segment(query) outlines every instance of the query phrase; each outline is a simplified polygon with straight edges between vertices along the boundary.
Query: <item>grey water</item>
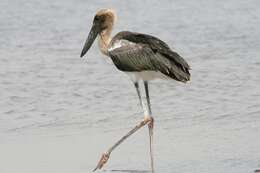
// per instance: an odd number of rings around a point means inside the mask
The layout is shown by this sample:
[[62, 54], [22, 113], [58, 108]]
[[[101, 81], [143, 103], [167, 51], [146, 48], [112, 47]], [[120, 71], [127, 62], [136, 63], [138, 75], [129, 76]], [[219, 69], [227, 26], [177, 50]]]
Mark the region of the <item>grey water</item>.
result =
[[[95, 43], [84, 59], [78, 58], [92, 23], [92, 19], [96, 11], [101, 8], [112, 8], [117, 11], [118, 20], [113, 32], [127, 30], [151, 34], [165, 41], [188, 61], [191, 66], [191, 81], [185, 85], [172, 81], [155, 80], [151, 82], [150, 87], [153, 114], [155, 119], [155, 167], [157, 173], [252, 173], [260, 167], [260, 6], [259, 0], [192, 0], [188, 1], [176, 0], [111, 1], [105, 0], [96, 1], [80, 0], [0, 0], [0, 155], [0, 173], [80, 173], [91, 172], [103, 152], [144, 117], [133, 86], [128, 77], [113, 66], [110, 60], [100, 53]], [[115, 170], [145, 172], [149, 171], [148, 129], [144, 128], [138, 132], [114, 151], [104, 169], [107, 173]]]

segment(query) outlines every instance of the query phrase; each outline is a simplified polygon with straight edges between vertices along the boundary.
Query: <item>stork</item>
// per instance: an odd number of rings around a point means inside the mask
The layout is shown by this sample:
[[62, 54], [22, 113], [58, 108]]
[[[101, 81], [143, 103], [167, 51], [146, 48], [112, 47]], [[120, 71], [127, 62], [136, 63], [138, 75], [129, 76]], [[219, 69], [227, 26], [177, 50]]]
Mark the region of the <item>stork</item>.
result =
[[[149, 142], [151, 169], [153, 173], [154, 173], [153, 143], [153, 133], [154, 119], [152, 115], [150, 99], [149, 94], [148, 81], [158, 78], [165, 79], [173, 79], [185, 83], [190, 80], [190, 74], [189, 72], [190, 68], [187, 62], [177, 53], [170, 48], [166, 43], [155, 37], [150, 35], [140, 33], [125, 31], [120, 32], [111, 39], [111, 33], [116, 20], [116, 14], [114, 10], [110, 9], [101, 9], [96, 14], [94, 18], [92, 27], [87, 38], [80, 56], [83, 57], [90, 48], [97, 36], [99, 36], [99, 47], [101, 52], [105, 55], [111, 58], [112, 61], [118, 70], [122, 71], [129, 75], [136, 89], [139, 100], [144, 113], [144, 119], [131, 130], [104, 153], [102, 155], [97, 165], [94, 170], [101, 169], [108, 160], [112, 151], [126, 139], [143, 126], [148, 125], [149, 131]], [[143, 100], [139, 88], [139, 83], [143, 81], [146, 98], [146, 105]]]

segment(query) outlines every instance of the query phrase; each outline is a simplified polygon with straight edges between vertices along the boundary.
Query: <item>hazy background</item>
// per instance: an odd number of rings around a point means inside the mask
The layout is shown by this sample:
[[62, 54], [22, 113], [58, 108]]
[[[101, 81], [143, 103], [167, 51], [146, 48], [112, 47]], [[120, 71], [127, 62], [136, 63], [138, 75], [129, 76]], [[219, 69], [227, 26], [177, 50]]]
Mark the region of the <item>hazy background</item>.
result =
[[[125, 74], [118, 72], [111, 62], [100, 53], [95, 44], [83, 60], [78, 58], [92, 23], [95, 12], [101, 8], [114, 8], [118, 14], [118, 21], [114, 33], [123, 30], [143, 32], [157, 36], [176, 49], [191, 64], [191, 82], [185, 85], [170, 81], [155, 81], [151, 83], [151, 99], [155, 123], [155, 165], [157, 173], [252, 173], [260, 167], [260, 17], [260, 0], [173, 0], [164, 1], [150, 0], [115, 1], [59, 0], [0, 0], [0, 169], [0, 173], [89, 173], [96, 165], [101, 153], [143, 118], [135, 90]], [[148, 150], [148, 131], [145, 127], [113, 153], [105, 169], [128, 169], [149, 170]]]

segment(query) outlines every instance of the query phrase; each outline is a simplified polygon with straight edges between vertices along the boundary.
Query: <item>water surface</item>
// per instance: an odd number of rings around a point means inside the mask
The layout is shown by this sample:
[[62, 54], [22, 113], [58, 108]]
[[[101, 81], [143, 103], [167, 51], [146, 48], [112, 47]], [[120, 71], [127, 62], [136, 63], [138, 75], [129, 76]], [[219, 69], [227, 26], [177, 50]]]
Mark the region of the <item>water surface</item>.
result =
[[[1, 0], [0, 5], [0, 90], [1, 94], [0, 105], [0, 173], [79, 173], [91, 172], [102, 153], [121, 136], [142, 119], [142, 112], [133, 86], [127, 77], [116, 69], [108, 58], [104, 58], [95, 45], [88, 53], [84, 59], [80, 59], [79, 55], [88, 32], [91, 26], [94, 13], [101, 8], [114, 8], [118, 13], [118, 22], [115, 28], [115, 33], [121, 30], [128, 30], [147, 33], [157, 36], [174, 48], [188, 61], [192, 68], [192, 81], [186, 85], [171, 81], [154, 81], [150, 84], [153, 113], [156, 121], [155, 128], [155, 162], [156, 172], [167, 173], [253, 173], [260, 165], [260, 21], [259, 0], [223, 0], [157, 1], [153, 0], [137, 1], [116, 1], [56, 0], [16, 0], [12, 1]], [[132, 137], [112, 154], [104, 170], [133, 170], [144, 171], [149, 170], [148, 150], [148, 132], [146, 127]]]

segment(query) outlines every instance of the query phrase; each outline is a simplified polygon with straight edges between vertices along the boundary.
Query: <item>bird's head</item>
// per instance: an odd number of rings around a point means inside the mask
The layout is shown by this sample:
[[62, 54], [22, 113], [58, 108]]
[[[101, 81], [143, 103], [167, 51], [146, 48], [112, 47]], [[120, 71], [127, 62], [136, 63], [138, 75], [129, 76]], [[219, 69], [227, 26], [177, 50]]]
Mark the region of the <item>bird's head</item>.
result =
[[96, 38], [98, 34], [107, 34], [109, 35], [116, 20], [116, 15], [114, 10], [110, 9], [102, 9], [98, 11], [94, 17], [93, 23], [90, 31], [80, 56], [83, 57], [87, 52], [93, 43]]

